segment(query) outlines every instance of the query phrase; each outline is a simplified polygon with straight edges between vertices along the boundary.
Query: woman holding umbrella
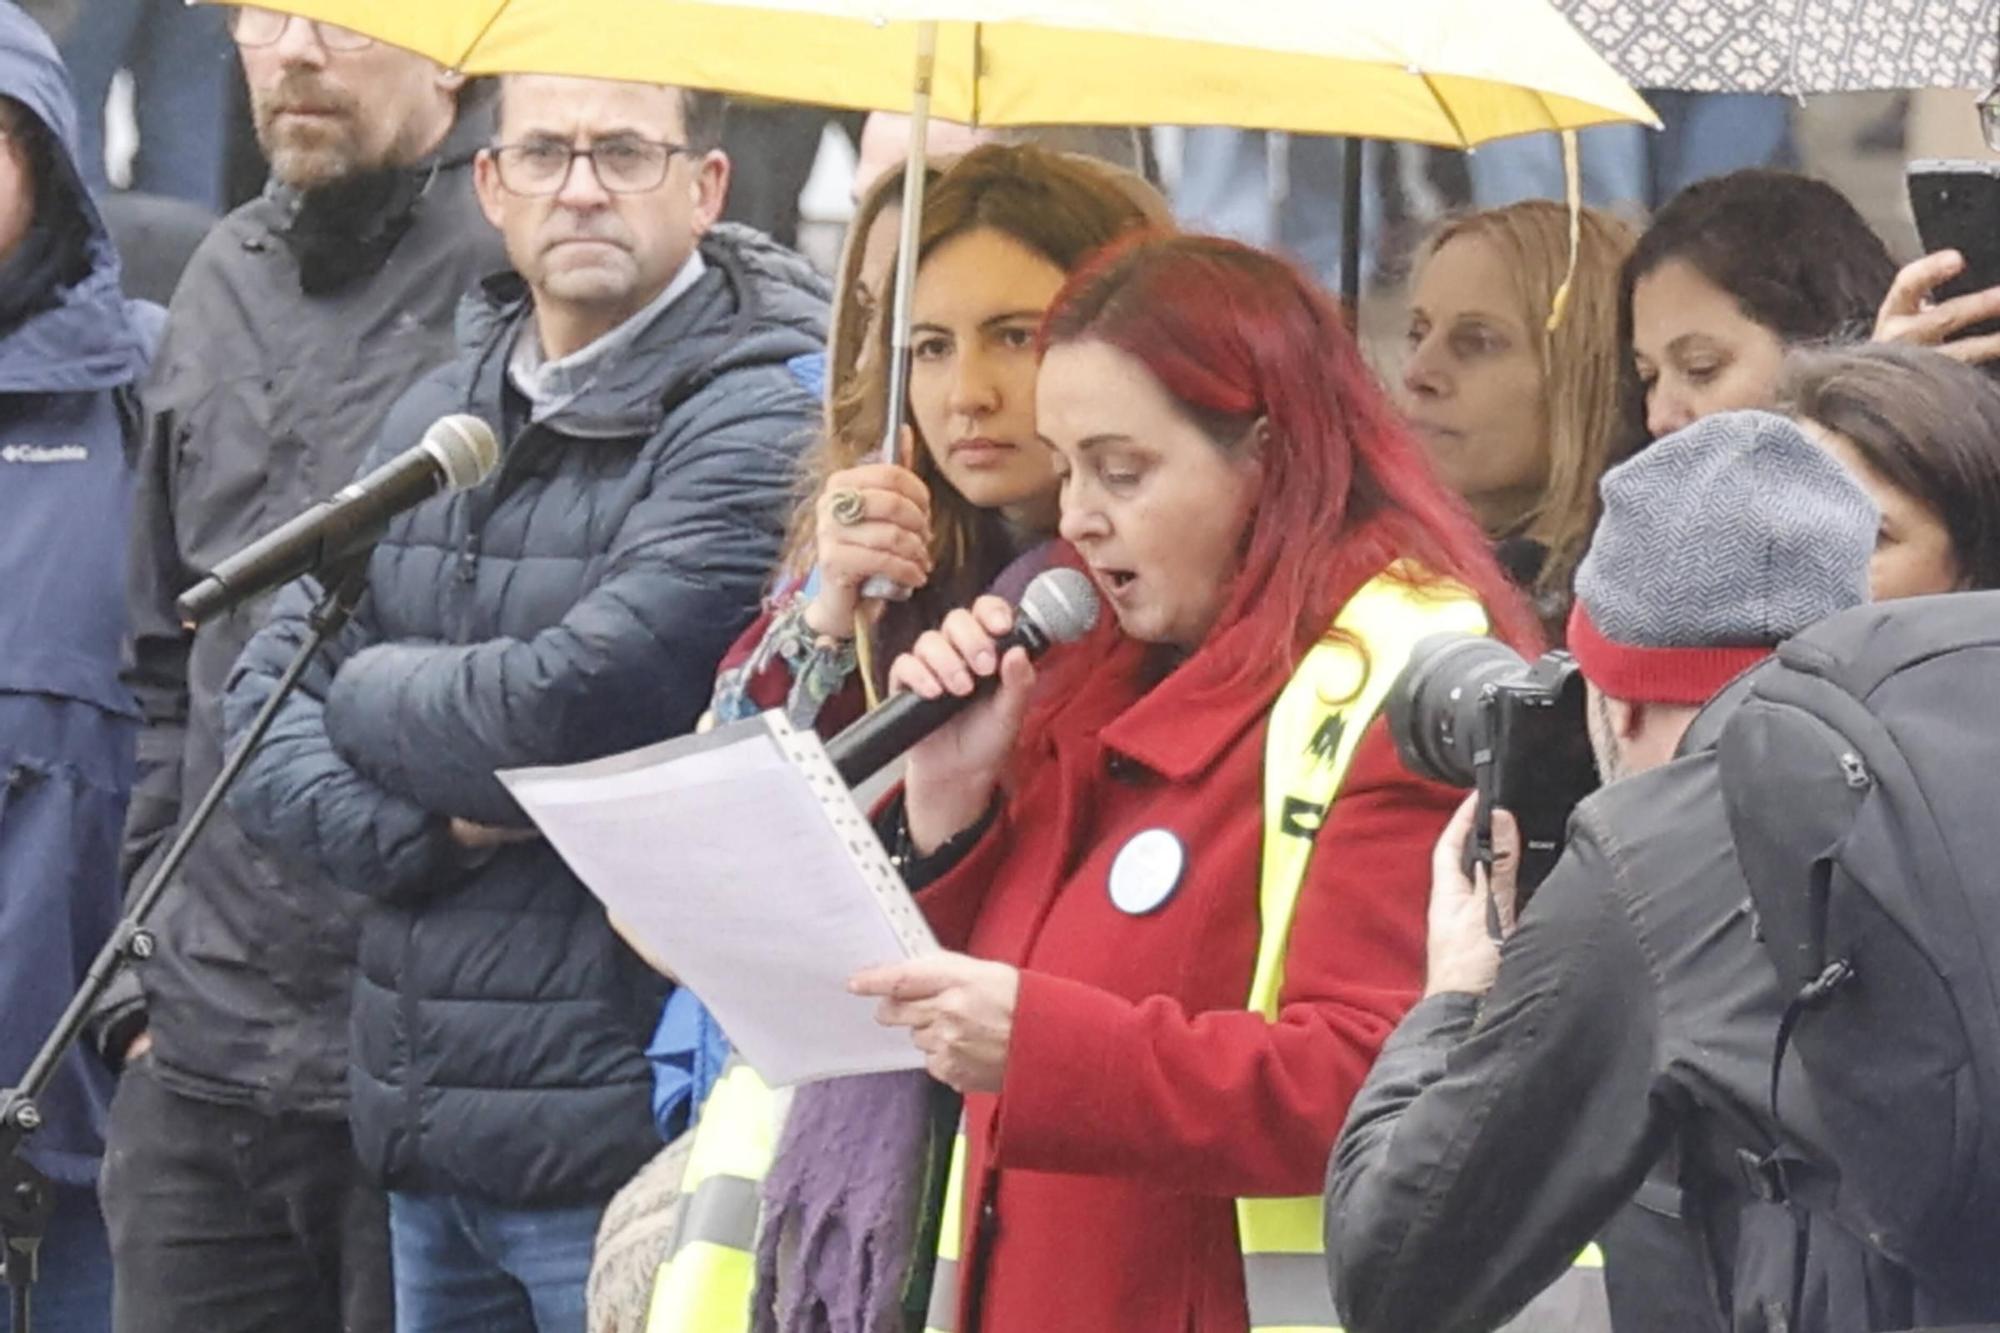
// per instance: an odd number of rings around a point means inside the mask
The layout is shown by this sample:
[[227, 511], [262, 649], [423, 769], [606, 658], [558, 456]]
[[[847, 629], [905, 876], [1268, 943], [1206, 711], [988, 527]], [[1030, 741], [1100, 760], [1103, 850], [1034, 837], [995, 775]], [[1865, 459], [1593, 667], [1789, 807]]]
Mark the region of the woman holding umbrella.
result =
[[[913, 307], [905, 463], [873, 461], [889, 413], [887, 356], [892, 312], [879, 289], [886, 262], [866, 262], [897, 217], [880, 183], [868, 201], [869, 226], [851, 241], [836, 316], [835, 365], [853, 368], [829, 387], [829, 430], [809, 466], [810, 501], [800, 507], [772, 608], [737, 644], [717, 685], [716, 713], [726, 720], [764, 707], [785, 706], [794, 724], [833, 730], [861, 712], [870, 688], [858, 660], [879, 642], [886, 662], [947, 611], [986, 590], [1018, 559], [1030, 559], [999, 586], [1014, 594], [1040, 564], [1055, 525], [1057, 478], [1035, 428], [1033, 335], [1049, 302], [1078, 261], [1127, 230], [1168, 226], [1166, 202], [1138, 176], [1107, 164], [1035, 147], [990, 145], [976, 149], [936, 175], [924, 202]], [[878, 606], [864, 641], [856, 642], [863, 586], [879, 575], [915, 591], [908, 600]], [[872, 316], [872, 334], [854, 338], [863, 311]]]
[[[1061, 477], [1061, 528], [1112, 611], [1082, 643], [1052, 653], [1039, 673], [1020, 652], [996, 656], [1012, 610], [996, 597], [952, 613], [893, 666], [891, 681], [927, 696], [965, 693], [997, 673], [1001, 688], [916, 749], [885, 830], [948, 953], [856, 977], [855, 991], [882, 998], [881, 1021], [909, 1028], [934, 1077], [965, 1095], [964, 1128], [950, 1161], [929, 1327], [996, 1330], [1331, 1328], [1316, 1218], [1293, 1197], [1316, 1191], [1351, 1095], [1422, 978], [1426, 855], [1459, 796], [1406, 772], [1374, 711], [1416, 640], [1436, 630], [1478, 631], [1489, 613], [1504, 636], [1529, 645], [1534, 623], [1376, 385], [1334, 305], [1287, 263], [1230, 241], [1154, 238], [1122, 248], [1072, 280], [1047, 317], [1036, 412]], [[839, 1304], [853, 1287], [845, 1256], [887, 1251], [855, 1227], [823, 1163], [819, 1181], [779, 1201], [774, 1274], [782, 1326], [813, 1307], [877, 1324]]]

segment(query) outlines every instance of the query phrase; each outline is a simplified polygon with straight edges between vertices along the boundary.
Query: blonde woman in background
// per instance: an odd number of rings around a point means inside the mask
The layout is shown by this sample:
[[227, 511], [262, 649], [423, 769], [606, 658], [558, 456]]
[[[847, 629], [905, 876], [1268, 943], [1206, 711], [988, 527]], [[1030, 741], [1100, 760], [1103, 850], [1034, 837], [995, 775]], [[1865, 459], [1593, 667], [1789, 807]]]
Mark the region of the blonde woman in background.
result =
[[[1611, 464], [1620, 393], [1619, 269], [1635, 243], [1635, 233], [1614, 214], [1582, 208], [1574, 271], [1570, 271], [1570, 215], [1565, 205], [1536, 199], [1453, 219], [1440, 229], [1421, 254], [1412, 286], [1402, 382], [1404, 406], [1441, 477], [1473, 510], [1511, 576], [1528, 592], [1551, 640], [1559, 641], [1570, 603], [1572, 578], [1598, 518], [1597, 482]], [[1569, 285], [1559, 320], [1551, 317], [1566, 278]]]

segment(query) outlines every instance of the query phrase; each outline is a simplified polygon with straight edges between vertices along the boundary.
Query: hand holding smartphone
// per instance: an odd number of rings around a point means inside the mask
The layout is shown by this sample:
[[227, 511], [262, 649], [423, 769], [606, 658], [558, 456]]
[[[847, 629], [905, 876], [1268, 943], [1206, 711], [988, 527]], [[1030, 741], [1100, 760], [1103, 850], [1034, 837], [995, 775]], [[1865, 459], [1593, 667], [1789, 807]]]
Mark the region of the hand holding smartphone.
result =
[[1964, 361], [1989, 364], [2000, 358], [2000, 161], [1927, 159], [1910, 162], [1907, 179], [1910, 201], [1927, 256], [1903, 267], [1878, 315], [1875, 339], [1931, 346]]

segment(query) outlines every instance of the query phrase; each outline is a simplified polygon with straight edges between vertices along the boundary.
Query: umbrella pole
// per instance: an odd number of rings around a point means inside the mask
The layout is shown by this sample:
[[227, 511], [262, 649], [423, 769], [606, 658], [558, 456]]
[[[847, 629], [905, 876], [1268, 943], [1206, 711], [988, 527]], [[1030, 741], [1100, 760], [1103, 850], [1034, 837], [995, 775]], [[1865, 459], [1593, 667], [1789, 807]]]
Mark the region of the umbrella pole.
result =
[[884, 462], [905, 461], [898, 458], [901, 429], [904, 421], [910, 364], [910, 321], [927, 170], [927, 142], [937, 37], [937, 23], [928, 21], [919, 23], [908, 154], [905, 164], [891, 322], [888, 409], [880, 456]]
[[[919, 22], [908, 153], [905, 163], [897, 256], [892, 299], [888, 394], [883, 436], [878, 452], [878, 461], [910, 466], [913, 461], [899, 457], [909, 381], [911, 310], [927, 170], [927, 140], [938, 28], [934, 21]], [[906, 600], [912, 591], [879, 574], [862, 585], [863, 598]], [[857, 610], [857, 645], [866, 643], [867, 630]], [[869, 663], [863, 663], [863, 680], [873, 680]]]
[[1341, 218], [1341, 292], [1350, 331], [1358, 331], [1361, 284], [1361, 227], [1364, 150], [1364, 140], [1350, 136], [1345, 142], [1342, 158], [1344, 183]]

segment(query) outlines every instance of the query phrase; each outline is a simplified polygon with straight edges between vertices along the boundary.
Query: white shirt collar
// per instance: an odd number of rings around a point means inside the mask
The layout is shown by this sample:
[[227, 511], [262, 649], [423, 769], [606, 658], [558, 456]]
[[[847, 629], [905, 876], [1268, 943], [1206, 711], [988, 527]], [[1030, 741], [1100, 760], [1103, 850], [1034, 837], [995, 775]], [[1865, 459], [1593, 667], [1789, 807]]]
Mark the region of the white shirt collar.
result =
[[508, 371], [513, 385], [529, 400], [531, 420], [539, 422], [569, 406], [588, 386], [599, 367], [632, 343], [705, 275], [708, 267], [698, 249], [691, 254], [663, 291], [643, 308], [589, 344], [556, 360], [545, 360], [536, 319], [525, 320], [509, 360]]

